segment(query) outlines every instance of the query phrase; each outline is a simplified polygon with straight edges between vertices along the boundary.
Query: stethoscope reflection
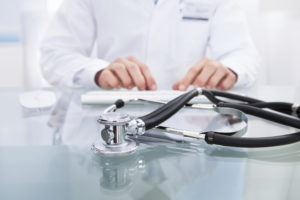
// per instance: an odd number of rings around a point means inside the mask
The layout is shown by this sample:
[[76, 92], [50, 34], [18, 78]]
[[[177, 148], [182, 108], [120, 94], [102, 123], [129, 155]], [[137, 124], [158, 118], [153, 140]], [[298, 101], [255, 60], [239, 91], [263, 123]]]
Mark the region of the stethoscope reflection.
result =
[[143, 174], [144, 172], [145, 166], [145, 162], [142, 157], [138, 156], [131, 156], [127, 158], [116, 158], [112, 159], [108, 158], [104, 158], [103, 160], [97, 160], [95, 161], [101, 163], [102, 173], [99, 179], [99, 183], [101, 188], [108, 191], [119, 191], [128, 190], [132, 185], [133, 180], [137, 173], [138, 174]]
[[[160, 191], [167, 195], [175, 194], [179, 188], [185, 184], [191, 183], [200, 177], [203, 178], [210, 175], [219, 166], [210, 162], [206, 162], [206, 156], [195, 157], [203, 152], [195, 147], [182, 144], [168, 144], [167, 148], [163, 143], [154, 144], [139, 144], [143, 147], [138, 151], [130, 155], [122, 157], [105, 157], [97, 155], [93, 155], [91, 160], [94, 170], [100, 170], [99, 184], [101, 193], [105, 192], [108, 194], [114, 193], [115, 195], [119, 194], [121, 195], [125, 192], [132, 191], [140, 193], [141, 196], [145, 195], [146, 191], [143, 185], [160, 188], [163, 184], [170, 186], [167, 191]], [[173, 183], [181, 183], [180, 185]]]

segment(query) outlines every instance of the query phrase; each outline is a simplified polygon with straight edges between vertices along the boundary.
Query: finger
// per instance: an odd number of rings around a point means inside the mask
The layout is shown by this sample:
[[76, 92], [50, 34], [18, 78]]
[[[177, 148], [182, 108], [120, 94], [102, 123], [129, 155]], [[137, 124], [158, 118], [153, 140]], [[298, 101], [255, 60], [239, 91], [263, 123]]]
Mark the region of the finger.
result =
[[145, 90], [146, 88], [146, 82], [144, 77], [139, 67], [136, 63], [128, 61], [125, 63], [127, 70], [131, 77], [136, 87], [140, 90]]
[[216, 64], [214, 63], [210, 63], [206, 65], [205, 66], [199, 75], [198, 75], [193, 84], [194, 84], [195, 87], [202, 87], [206, 86], [207, 83], [214, 73], [216, 72], [217, 68]]
[[109, 70], [104, 70], [101, 74], [99, 78], [99, 81], [98, 81], [101, 88], [108, 89], [116, 88], [120, 89], [121, 85], [121, 84], [117, 77]]
[[146, 86], [148, 90], [157, 90], [157, 86], [156, 82], [149, 69], [147, 66], [140, 66], [141, 71], [144, 77], [146, 82]]
[[174, 85], [173, 83], [172, 89], [175, 90], [179, 90], [180, 81], [176, 82]]
[[229, 70], [224, 67], [219, 67], [209, 80], [207, 84], [207, 88], [212, 89], [217, 87], [222, 80], [229, 72]]
[[236, 78], [234, 74], [230, 73], [220, 82], [219, 86], [217, 86], [217, 89], [222, 90], [228, 90], [232, 88], [233, 88], [234, 84], [235, 84]]
[[208, 59], [204, 58], [206, 59], [203, 59], [195, 65], [189, 69], [189, 70], [185, 76], [180, 82], [178, 89], [183, 91], [187, 89], [195, 80], [197, 76], [202, 70], [202, 69], [206, 64], [208, 61]]
[[115, 63], [110, 66], [112, 67], [109, 67], [110, 70], [114, 72], [114, 74], [116, 74], [119, 79], [124, 87], [128, 89], [132, 89], [133, 85], [132, 80], [126, 68], [125, 64], [121, 63]]
[[135, 63], [139, 66], [144, 77], [146, 81], [147, 89], [150, 90], [155, 90], [157, 89], [157, 85], [155, 80], [150, 71], [147, 65], [140, 61], [136, 58], [132, 56], [128, 56], [130, 57], [127, 57], [129, 61], [131, 61]]

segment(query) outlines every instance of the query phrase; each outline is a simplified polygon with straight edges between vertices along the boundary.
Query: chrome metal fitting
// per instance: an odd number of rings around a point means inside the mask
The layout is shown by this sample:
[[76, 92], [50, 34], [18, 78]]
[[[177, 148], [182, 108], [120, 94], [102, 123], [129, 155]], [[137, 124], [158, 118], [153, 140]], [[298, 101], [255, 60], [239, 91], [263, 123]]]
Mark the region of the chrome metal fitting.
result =
[[115, 112], [117, 108], [116, 105], [112, 105], [109, 107], [105, 110], [104, 109], [104, 114], [112, 112]]
[[112, 156], [117, 155], [129, 153], [133, 152], [137, 147], [136, 143], [125, 136], [130, 135], [141, 135], [145, 133], [145, 123], [140, 119], [132, 117], [126, 114], [122, 114], [113, 112], [109, 113], [106, 113], [100, 116], [98, 122], [104, 126], [104, 128], [101, 132], [101, 137], [104, 142], [105, 143], [101, 144], [97, 141], [93, 146], [93, 151], [100, 154]]
[[298, 117], [298, 113], [297, 112], [300, 107], [300, 105], [298, 104], [293, 104], [291, 108], [292, 112], [292, 115]]
[[116, 113], [108, 113], [101, 115], [98, 121], [101, 124], [105, 125], [105, 128], [102, 130], [101, 135], [103, 140], [109, 145], [116, 145], [121, 144], [125, 142], [126, 130], [127, 125], [132, 119], [129, 115]]
[[198, 96], [202, 95], [203, 93], [203, 89], [201, 88], [196, 88], [196, 89], [198, 92]]
[[292, 110], [293, 112], [297, 112], [298, 108], [299, 110], [300, 105], [298, 104], [293, 104], [292, 106]]
[[138, 119], [135, 119], [129, 122], [127, 126], [127, 133], [130, 135], [143, 135], [145, 132], [145, 124], [142, 120], [137, 118]]

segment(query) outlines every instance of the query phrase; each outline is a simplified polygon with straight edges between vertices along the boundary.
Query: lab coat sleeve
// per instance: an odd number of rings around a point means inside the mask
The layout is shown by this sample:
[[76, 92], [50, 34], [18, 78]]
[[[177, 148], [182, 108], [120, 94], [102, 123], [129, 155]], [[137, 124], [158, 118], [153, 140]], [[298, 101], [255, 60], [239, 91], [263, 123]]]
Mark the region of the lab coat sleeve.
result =
[[235, 87], [248, 87], [252, 86], [255, 81], [256, 77], [257, 70], [259, 63], [260, 59], [258, 58], [258, 54], [250, 36], [247, 26], [246, 18], [242, 10], [237, 3], [233, 0], [220, 0], [218, 5], [212, 17], [210, 34], [209, 43], [212, 58], [221, 62], [225, 66], [229, 68], [233, 71], [238, 75], [238, 79]]
[[41, 45], [41, 65], [44, 76], [52, 85], [64, 87], [77, 87], [94, 88], [98, 87], [95, 83], [94, 78], [95, 74], [100, 70], [106, 67], [109, 63], [103, 60], [90, 57], [95, 42], [96, 34], [96, 26], [92, 9], [90, 4], [90, 0], [65, 0], [62, 6], [50, 24], [45, 37]]

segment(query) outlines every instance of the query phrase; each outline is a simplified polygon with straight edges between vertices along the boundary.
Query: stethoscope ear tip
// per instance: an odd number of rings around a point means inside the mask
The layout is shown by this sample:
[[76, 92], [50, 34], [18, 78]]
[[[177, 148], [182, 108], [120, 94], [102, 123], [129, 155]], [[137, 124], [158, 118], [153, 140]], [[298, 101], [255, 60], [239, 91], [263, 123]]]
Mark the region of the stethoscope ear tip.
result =
[[114, 104], [116, 105], [116, 109], [117, 107], [118, 109], [124, 107], [125, 106], [125, 102], [121, 99], [118, 99]]

